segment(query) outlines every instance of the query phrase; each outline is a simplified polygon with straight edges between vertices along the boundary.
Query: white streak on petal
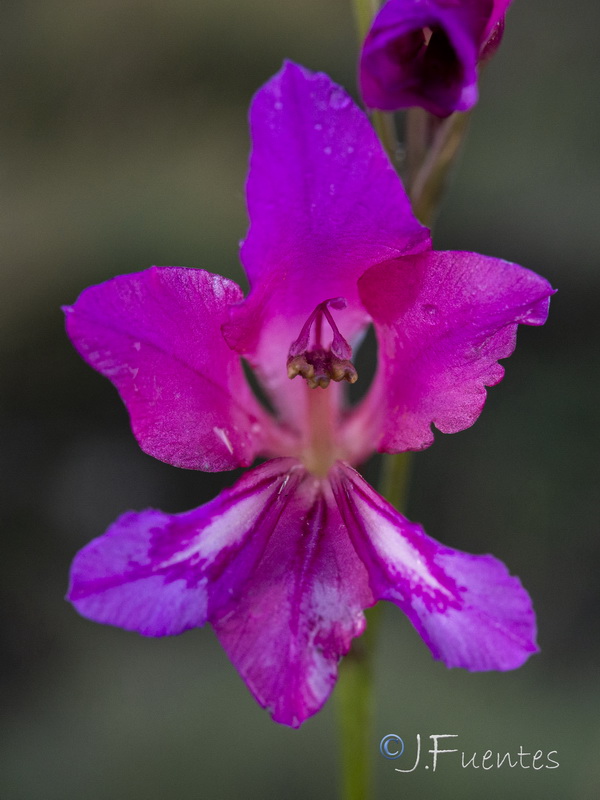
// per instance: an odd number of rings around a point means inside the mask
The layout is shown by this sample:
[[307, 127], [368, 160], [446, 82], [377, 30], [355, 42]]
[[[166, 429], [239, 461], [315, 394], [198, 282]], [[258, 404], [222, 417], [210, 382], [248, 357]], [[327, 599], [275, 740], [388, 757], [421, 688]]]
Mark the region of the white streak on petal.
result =
[[389, 565], [393, 565], [394, 571], [398, 571], [398, 565], [402, 565], [403, 577], [409, 577], [412, 582], [419, 582], [450, 597], [452, 596], [443, 585], [432, 576], [430, 568], [417, 548], [413, 547], [407, 539], [399, 535], [397, 527], [390, 522], [380, 513], [363, 502], [356, 502], [366, 527], [369, 531], [370, 538], [380, 557]]
[[217, 427], [213, 427], [213, 431], [216, 435], [223, 443], [229, 452], [229, 453], [233, 454], [233, 447], [231, 442], [228, 436], [226, 431], [222, 428]]

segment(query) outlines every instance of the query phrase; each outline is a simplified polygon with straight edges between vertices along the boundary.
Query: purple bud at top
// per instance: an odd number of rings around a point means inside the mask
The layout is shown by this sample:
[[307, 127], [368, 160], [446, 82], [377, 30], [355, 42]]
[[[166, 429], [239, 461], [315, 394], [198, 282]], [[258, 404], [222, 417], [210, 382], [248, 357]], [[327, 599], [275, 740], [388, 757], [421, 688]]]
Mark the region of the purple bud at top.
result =
[[364, 43], [360, 65], [360, 82], [363, 99], [368, 107], [390, 111], [417, 105], [442, 118], [456, 111], [466, 111], [476, 103], [478, 97], [477, 80], [477, 66], [481, 61], [489, 59], [500, 44], [504, 27], [504, 15], [511, 0], [389, 0], [376, 17]]

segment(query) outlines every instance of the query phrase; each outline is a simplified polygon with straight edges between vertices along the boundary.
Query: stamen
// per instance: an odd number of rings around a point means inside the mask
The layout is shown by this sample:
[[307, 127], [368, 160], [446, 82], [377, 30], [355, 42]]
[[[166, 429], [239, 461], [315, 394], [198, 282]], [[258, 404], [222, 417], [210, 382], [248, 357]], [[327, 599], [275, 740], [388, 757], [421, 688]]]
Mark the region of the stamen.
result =
[[[345, 298], [333, 298], [319, 303], [304, 324], [297, 339], [290, 346], [287, 362], [288, 377], [292, 379], [300, 374], [306, 380], [310, 388], [326, 388], [332, 380], [339, 382], [343, 380], [353, 383], [358, 379], [357, 371], [351, 361], [352, 349], [340, 332], [328, 307], [340, 310], [346, 307]], [[324, 347], [321, 340], [323, 318], [329, 323], [333, 336], [329, 347]], [[310, 337], [313, 324], [315, 328], [315, 344], [309, 348]]]

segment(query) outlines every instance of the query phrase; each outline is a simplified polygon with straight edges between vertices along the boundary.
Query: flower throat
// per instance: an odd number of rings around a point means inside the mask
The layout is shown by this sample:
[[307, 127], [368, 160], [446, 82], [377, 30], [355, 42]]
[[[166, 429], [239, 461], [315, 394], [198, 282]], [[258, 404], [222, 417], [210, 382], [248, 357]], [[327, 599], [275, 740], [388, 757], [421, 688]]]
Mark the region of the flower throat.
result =
[[[340, 310], [346, 307], [345, 298], [332, 298], [319, 303], [304, 324], [297, 339], [291, 344], [287, 359], [287, 370], [290, 380], [301, 374], [310, 388], [326, 388], [332, 379], [337, 382], [345, 380], [352, 384], [358, 380], [358, 374], [351, 360], [352, 348], [341, 334], [328, 307]], [[333, 335], [330, 345], [325, 347], [322, 340], [323, 330], [323, 320], [327, 321]], [[314, 343], [310, 346], [311, 333], [314, 325]]]

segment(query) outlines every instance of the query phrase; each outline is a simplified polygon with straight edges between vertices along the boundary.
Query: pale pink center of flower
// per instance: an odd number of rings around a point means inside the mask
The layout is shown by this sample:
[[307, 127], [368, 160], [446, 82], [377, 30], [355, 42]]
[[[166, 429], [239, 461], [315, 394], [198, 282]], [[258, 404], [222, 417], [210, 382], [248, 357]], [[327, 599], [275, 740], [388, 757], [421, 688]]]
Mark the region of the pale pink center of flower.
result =
[[[326, 388], [332, 380], [339, 382], [343, 380], [353, 383], [358, 379], [357, 371], [351, 361], [352, 348], [341, 334], [328, 307], [340, 310], [346, 307], [345, 298], [331, 298], [317, 305], [304, 324], [297, 339], [290, 346], [287, 361], [288, 378], [292, 379], [299, 375], [306, 379], [309, 388]], [[331, 342], [324, 346], [323, 321], [327, 322], [332, 334]]]

